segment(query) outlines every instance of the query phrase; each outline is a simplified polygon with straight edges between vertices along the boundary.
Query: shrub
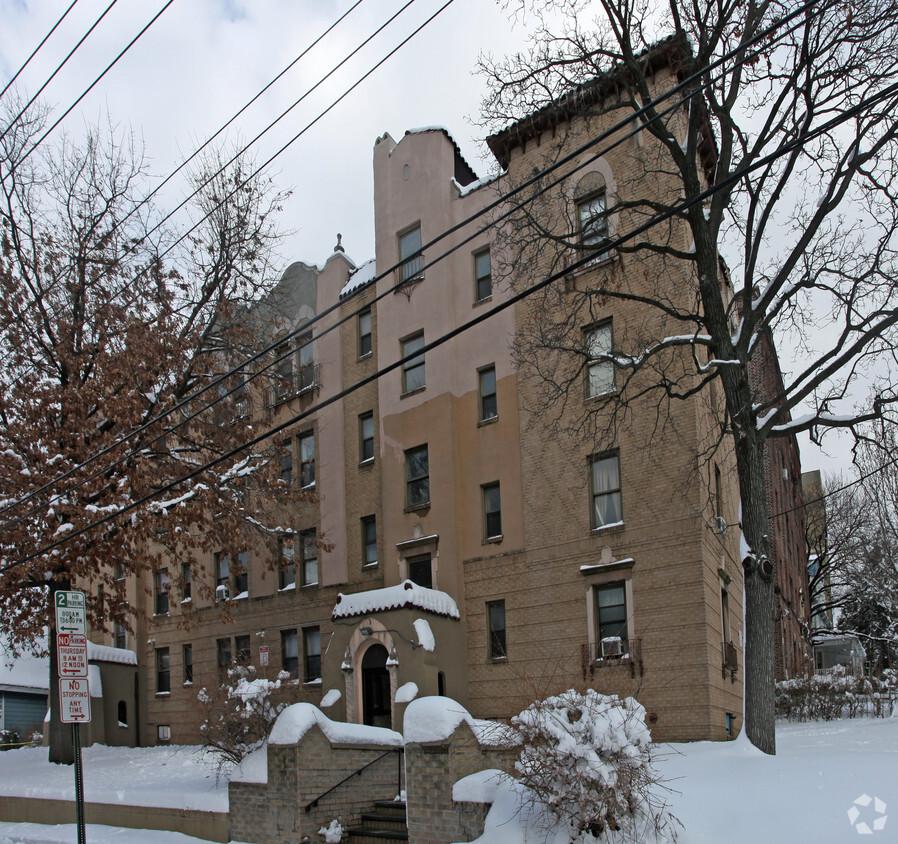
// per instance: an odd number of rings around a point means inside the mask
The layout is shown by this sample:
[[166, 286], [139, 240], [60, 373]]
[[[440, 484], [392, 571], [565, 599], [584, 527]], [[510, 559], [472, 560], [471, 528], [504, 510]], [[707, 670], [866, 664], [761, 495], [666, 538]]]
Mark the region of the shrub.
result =
[[842, 666], [836, 666], [824, 674], [815, 674], [808, 678], [798, 678], [777, 682], [776, 687], [776, 707], [777, 717], [792, 720], [831, 720], [844, 717], [874, 716], [881, 717], [889, 716], [895, 711], [898, 694], [898, 674], [892, 670], [886, 670], [881, 677], [854, 677]]
[[523, 747], [516, 766], [520, 782], [570, 830], [572, 840], [585, 840], [589, 835], [609, 841], [632, 840], [642, 842], [654, 839], [675, 840], [678, 823], [659, 794], [662, 784], [652, 764], [653, 749], [643, 707], [633, 699], [602, 695], [590, 689], [580, 693], [572, 689], [532, 705], [512, 720], [512, 726], [519, 733]]

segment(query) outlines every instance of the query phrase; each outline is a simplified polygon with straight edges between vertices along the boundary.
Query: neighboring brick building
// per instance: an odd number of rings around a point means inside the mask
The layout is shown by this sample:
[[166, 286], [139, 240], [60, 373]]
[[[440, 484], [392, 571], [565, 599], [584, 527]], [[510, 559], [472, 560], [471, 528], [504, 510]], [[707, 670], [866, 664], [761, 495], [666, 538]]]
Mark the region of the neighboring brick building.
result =
[[[283, 432], [282, 475], [318, 496], [288, 516], [300, 534], [282, 553], [282, 565], [263, 549], [251, 549], [241, 561], [223, 547], [199, 562], [207, 593], [195, 583], [178, 591], [161, 578], [128, 585], [132, 595], [158, 601], [138, 627], [136, 650], [146, 672], [141, 713], [147, 740], [199, 741], [197, 690], [218, 682], [220, 668], [237, 659], [286, 669], [299, 679], [297, 699], [325, 706], [329, 717], [400, 728], [404, 702], [416, 693], [451, 695], [478, 717], [509, 717], [537, 697], [578, 685], [641, 699], [657, 739], [724, 739], [742, 727], [742, 587], [734, 458], [725, 446], [705, 459], [716, 426], [717, 393], [672, 404], [663, 426], [651, 402], [635, 403], [611, 442], [589, 445], [560, 433], [586, 404], [600, 409], [602, 395], [617, 388], [609, 367], [588, 361], [555, 435], [548, 434], [531, 412], [541, 401], [537, 383], [521, 377], [510, 348], [539, 312], [526, 298], [420, 356], [419, 349], [510, 298], [511, 287], [493, 275], [500, 262], [495, 241], [485, 232], [426, 270], [414, 255], [424, 243], [475, 213], [545, 162], [562, 123], [573, 146], [583, 127], [567, 111], [548, 109], [489, 140], [507, 175], [490, 182], [478, 181], [446, 130], [430, 129], [378, 138], [374, 150], [375, 261], [356, 267], [339, 244], [322, 268], [292, 264], [269, 303], [284, 329], [298, 328], [338, 301], [339, 308], [311, 326], [315, 341], [246, 395], [262, 427], [333, 400]], [[659, 153], [648, 137], [588, 164], [578, 175], [568, 213], [576, 220], [614, 195], [672, 189], [663, 175], [641, 182], [627, 177], [636, 160]], [[639, 304], [606, 302], [580, 328], [586, 349], [648, 329]], [[572, 294], [584, 290], [595, 273], [612, 274], [637, 291], [651, 273], [625, 256], [606, 253], [565, 283]], [[771, 482], [771, 513], [783, 512], [797, 496], [797, 453], [788, 441], [770, 452], [787, 469], [786, 485]], [[695, 281], [688, 263], [663, 267], [671, 302], [693, 298]], [[797, 618], [805, 587], [784, 574], [780, 606]], [[471, 223], [423, 257], [432, 259], [476, 230]], [[345, 397], [340, 392], [405, 357], [409, 359]], [[689, 249], [686, 225], [676, 221], [665, 235]], [[651, 68], [657, 86], [669, 85], [672, 72], [659, 60]], [[405, 260], [396, 272], [366, 287], [373, 274]], [[794, 671], [791, 627], [781, 659]], [[653, 318], [656, 338], [680, 331]], [[588, 217], [580, 236], [590, 249], [595, 232]], [[605, 234], [629, 223], [610, 214]], [[778, 520], [790, 531], [783, 548], [794, 545], [794, 522]], [[776, 559], [791, 559], [775, 540]], [[222, 606], [229, 606], [233, 623], [222, 621]]]

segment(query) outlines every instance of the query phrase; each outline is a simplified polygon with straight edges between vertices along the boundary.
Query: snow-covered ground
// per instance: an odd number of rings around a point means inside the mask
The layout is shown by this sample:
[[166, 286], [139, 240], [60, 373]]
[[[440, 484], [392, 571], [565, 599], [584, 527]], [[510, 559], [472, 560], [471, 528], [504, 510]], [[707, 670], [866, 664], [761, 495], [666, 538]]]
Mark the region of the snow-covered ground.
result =
[[[841, 844], [858, 840], [858, 825], [866, 823], [870, 831], [860, 841], [898, 841], [898, 718], [849, 720], [824, 723], [780, 724], [777, 731], [778, 756], [765, 757], [745, 742], [661, 745], [658, 769], [675, 792], [670, 795], [673, 813], [684, 823], [679, 844], [803, 844]], [[159, 748], [132, 750], [97, 747], [84, 749], [85, 790], [89, 800], [219, 810], [227, 806], [226, 786], [215, 783], [214, 769], [203, 762], [194, 748]], [[25, 749], [0, 753], [0, 794], [71, 798], [73, 793], [72, 769], [48, 765], [43, 749]], [[76, 840], [74, 825], [59, 827], [0, 823], [0, 844], [73, 844]], [[94, 826], [87, 829], [90, 844], [197, 844], [198, 840], [173, 833], [146, 832]], [[482, 841], [486, 844], [535, 844], [542, 838], [519, 829], [513, 820]], [[876, 820], [887, 819], [883, 829], [874, 829]]]

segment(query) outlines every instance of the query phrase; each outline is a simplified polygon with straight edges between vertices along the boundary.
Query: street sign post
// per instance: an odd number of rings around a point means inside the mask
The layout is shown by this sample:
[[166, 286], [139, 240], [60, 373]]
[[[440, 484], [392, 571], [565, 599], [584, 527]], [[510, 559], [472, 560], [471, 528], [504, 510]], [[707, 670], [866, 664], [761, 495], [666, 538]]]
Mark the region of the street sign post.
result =
[[81, 741], [79, 724], [90, 722], [90, 695], [87, 675], [88, 669], [86, 627], [86, 604], [84, 592], [60, 590], [55, 592], [56, 649], [59, 680], [59, 696], [60, 722], [72, 724], [74, 754], [77, 836], [78, 844], [86, 844]]
[[265, 645], [259, 647], [259, 658], [261, 666], [267, 666], [269, 663], [269, 646]]

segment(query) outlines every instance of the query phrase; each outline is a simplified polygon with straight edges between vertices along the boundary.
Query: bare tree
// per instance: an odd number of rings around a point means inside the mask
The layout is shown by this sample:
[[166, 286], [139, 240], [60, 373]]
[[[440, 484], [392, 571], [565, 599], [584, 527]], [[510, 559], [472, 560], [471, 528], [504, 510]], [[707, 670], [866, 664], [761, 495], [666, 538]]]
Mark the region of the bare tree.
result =
[[[39, 134], [46, 114], [29, 110], [6, 134], [0, 147], [0, 357], [0, 502], [0, 627], [14, 646], [37, 639], [52, 622], [53, 592], [76, 586], [88, 592], [88, 616], [93, 629], [128, 623], [136, 609], [127, 603], [120, 575], [159, 569], [173, 559], [196, 560], [196, 552], [224, 546], [239, 551], [266, 541], [273, 549], [286, 524], [283, 507], [294, 495], [282, 481], [273, 449], [259, 447], [227, 459], [159, 498], [149, 499], [175, 481], [251, 438], [248, 417], [232, 398], [190, 421], [189, 417], [234, 384], [225, 380], [216, 392], [195, 397], [195, 391], [210, 384], [257, 342], [242, 305], [265, 294], [271, 283], [269, 260], [280, 236], [274, 219], [284, 197], [242, 160], [215, 176], [219, 161], [210, 158], [199, 171], [198, 217], [204, 217], [182, 247], [143, 198], [149, 192], [145, 163], [131, 136], [113, 127], [91, 130], [83, 142], [68, 140], [23, 159], [23, 154]], [[53, 641], [51, 637], [51, 760], [71, 761], [71, 749], [58, 721]], [[145, 499], [138, 508], [93, 530], [92, 524]], [[13, 102], [5, 111], [4, 126], [18, 110]], [[260, 392], [252, 389], [240, 398], [244, 403]], [[212, 588], [198, 576], [195, 589]]]
[[[532, 5], [537, 24], [529, 51], [502, 60], [481, 59], [491, 91], [484, 104], [485, 125], [493, 131], [523, 117], [559, 109], [569, 118], [539, 138], [546, 168], [571, 147], [619, 119], [640, 132], [614, 153], [628, 162], [591, 192], [603, 202], [590, 206], [573, 178], [552, 194], [544, 194], [506, 225], [503, 245], [508, 279], [518, 285], [563, 268], [572, 254], [603, 253], [605, 243], [654, 219], [663, 219], [648, 232], [615, 246], [618, 270], [591, 272], [564, 295], [550, 287], [524, 323], [517, 349], [523, 371], [541, 381], [548, 424], [591, 438], [611, 436], [637, 398], [642, 409], [654, 398], [659, 425], [670, 424], [669, 403], [702, 395], [723, 404], [719, 430], [735, 449], [745, 537], [752, 551], [744, 561], [746, 600], [746, 726], [750, 739], [765, 752], [774, 753], [774, 576], [769, 561], [770, 515], [765, 496], [765, 443], [806, 430], [816, 439], [833, 427], [855, 431], [860, 423], [892, 416], [897, 390], [882, 368], [894, 362], [898, 298], [895, 281], [897, 90], [898, 7], [890, 0], [858, 4], [827, 2], [807, 6], [795, 17], [796, 4], [774, 0], [652, 3], [647, 0], [559, 0]], [[776, 389], [760, 390], [751, 372], [765, 337], [786, 338], [795, 348], [799, 363]], [[590, 341], [582, 327], [600, 318], [609, 302], [639, 304], [644, 316], [609, 345]], [[617, 387], [600, 407], [575, 401], [586, 368], [598, 361], [614, 365]], [[654, 101], [661, 89], [691, 79], [677, 108]], [[514, 126], [490, 138], [494, 152], [512, 140]], [[694, 284], [672, 291], [670, 277], [682, 277], [684, 265]], [[861, 383], [874, 394], [858, 408], [853, 403]], [[661, 54], [674, 78], [655, 79]]]

